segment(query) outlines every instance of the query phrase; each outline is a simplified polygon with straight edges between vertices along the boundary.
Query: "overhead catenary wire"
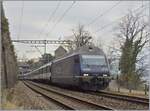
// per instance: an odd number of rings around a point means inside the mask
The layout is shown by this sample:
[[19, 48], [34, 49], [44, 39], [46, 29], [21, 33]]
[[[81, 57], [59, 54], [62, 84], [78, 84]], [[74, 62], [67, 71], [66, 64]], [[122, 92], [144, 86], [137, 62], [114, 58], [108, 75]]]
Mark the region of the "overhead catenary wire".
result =
[[17, 39], [19, 40], [21, 33], [22, 29], [22, 25], [23, 23], [22, 24], [23, 20], [24, 7], [24, 1], [22, 1], [21, 13], [20, 17], [20, 21], [19, 28], [18, 35]]
[[61, 0], [59, 0], [57, 5], [56, 6], [56, 7], [52, 13], [50, 13], [50, 15], [47, 21], [44, 26], [40, 32], [38, 37], [42, 36], [41, 35], [45, 30], [45, 29], [51, 21], [55, 14], [59, 8], [61, 3]]
[[122, 2], [120, 1], [118, 1], [118, 2], [108, 9], [103, 13], [99, 15], [90, 22], [86, 25], [88, 26], [94, 23], [101, 17], [108, 13], [114, 8]]
[[39, 46], [34, 46], [36, 45], [30, 47], [35, 47], [36, 49], [40, 54], [42, 57], [42, 53], [38, 47]]
[[[127, 16], [126, 14], [125, 16], [123, 16], [107, 24], [100, 28], [95, 31], [96, 32], [97, 32], [101, 31], [110, 26], [112, 26], [112, 24], [117, 23], [115, 22]], [[135, 12], [141, 9], [143, 10], [147, 7], [145, 6], [147, 5], [142, 6], [144, 5], [141, 6], [139, 7], [132, 12]], [[144, 9], [144, 6], [146, 7]]]
[[55, 28], [61, 21], [65, 16], [71, 9], [76, 2], [77, 1], [73, 1], [73, 3], [69, 6], [58, 20], [52, 27], [50, 31], [47, 33], [47, 37], [48, 35], [48, 34], [52, 32]]
[[[106, 28], [113, 25], [112, 24], [116, 23], [116, 21], [118, 21], [119, 19], [121, 19], [127, 16], [128, 14], [117, 19], [118, 19], [107, 24], [102, 27], [101, 28], [93, 32], [96, 32], [96, 33], [103, 30]], [[147, 8], [147, 5], [143, 5], [137, 8], [135, 10], [132, 11], [135, 12], [139, 11], [140, 13]], [[142, 15], [142, 16], [140, 16], [141, 19], [143, 17], [147, 15]], [[109, 33], [114, 31], [113, 30], [109, 31]], [[140, 9], [142, 9], [141, 11]], [[107, 47], [109, 47], [108, 45]], [[140, 11], [139, 10], [140, 10]]]
[[[117, 21], [127, 16], [129, 14], [126, 15], [121, 17], [105, 25], [98, 29], [99, 30], [93, 31], [96, 33], [100, 31], [102, 31], [106, 28], [110, 26], [112, 26], [112, 24], [117, 23]], [[133, 10], [133, 12], [136, 12], [140, 10], [140, 13], [141, 12], [146, 9], [144, 8], [147, 8], [147, 5], [143, 5], [145, 6], [141, 6]], [[147, 16], [146, 15], [143, 15], [139, 17], [142, 18], [143, 16]], [[110, 31], [108, 32], [110, 33], [114, 31], [112, 30]], [[139, 9], [143, 9], [141, 10]]]

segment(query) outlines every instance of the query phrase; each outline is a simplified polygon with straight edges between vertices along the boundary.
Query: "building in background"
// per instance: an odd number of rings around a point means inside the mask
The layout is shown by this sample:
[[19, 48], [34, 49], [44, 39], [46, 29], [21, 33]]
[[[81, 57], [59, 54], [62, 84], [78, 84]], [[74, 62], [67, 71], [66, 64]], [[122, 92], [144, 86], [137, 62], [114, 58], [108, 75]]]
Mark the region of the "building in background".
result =
[[24, 62], [19, 62], [18, 64], [19, 70], [19, 74], [20, 76], [31, 71], [30, 66], [30, 65]]
[[62, 56], [66, 54], [67, 52], [68, 51], [61, 46], [59, 46], [55, 51], [55, 58], [61, 57]]

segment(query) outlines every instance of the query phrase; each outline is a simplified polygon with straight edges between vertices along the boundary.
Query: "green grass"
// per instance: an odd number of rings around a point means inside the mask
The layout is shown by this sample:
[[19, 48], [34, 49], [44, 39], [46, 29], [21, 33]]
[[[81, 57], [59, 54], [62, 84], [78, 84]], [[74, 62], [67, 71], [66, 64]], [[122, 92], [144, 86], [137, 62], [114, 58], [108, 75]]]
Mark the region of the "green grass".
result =
[[1, 109], [6, 110], [14, 110], [21, 109], [21, 107], [15, 104], [14, 105], [12, 98], [13, 100], [14, 92], [13, 94], [14, 90], [12, 89], [4, 89], [6, 90], [2, 90], [2, 99], [1, 97], [2, 100]]

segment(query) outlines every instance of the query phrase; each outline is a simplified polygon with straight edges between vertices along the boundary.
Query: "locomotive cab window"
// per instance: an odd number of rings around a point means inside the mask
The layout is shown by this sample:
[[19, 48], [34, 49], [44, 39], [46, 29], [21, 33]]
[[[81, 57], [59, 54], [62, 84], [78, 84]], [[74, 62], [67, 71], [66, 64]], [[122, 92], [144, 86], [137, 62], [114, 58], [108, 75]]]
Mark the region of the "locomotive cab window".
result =
[[94, 55], [82, 55], [82, 64], [87, 65], [101, 65], [106, 66], [106, 61], [104, 56]]

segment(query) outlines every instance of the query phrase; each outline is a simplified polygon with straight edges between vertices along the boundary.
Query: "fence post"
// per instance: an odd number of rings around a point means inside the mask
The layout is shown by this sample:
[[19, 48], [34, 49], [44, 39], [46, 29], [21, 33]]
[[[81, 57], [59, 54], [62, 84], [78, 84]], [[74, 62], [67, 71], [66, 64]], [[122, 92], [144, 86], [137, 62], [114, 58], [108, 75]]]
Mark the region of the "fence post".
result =
[[132, 84], [129, 80], [128, 84], [129, 92], [130, 94], [132, 91], [132, 87], [133, 89]]
[[117, 73], [117, 80], [118, 92], [120, 92], [120, 84], [118, 82], [119, 78]]
[[118, 85], [118, 92], [120, 92], [120, 85]]
[[131, 93], [131, 88], [129, 88], [129, 93]]
[[147, 95], [147, 85], [145, 83], [145, 95]]

